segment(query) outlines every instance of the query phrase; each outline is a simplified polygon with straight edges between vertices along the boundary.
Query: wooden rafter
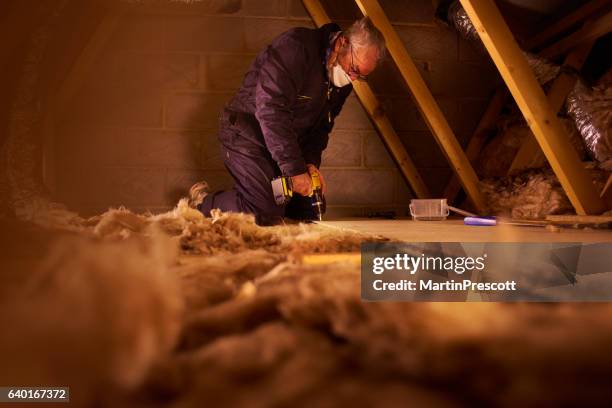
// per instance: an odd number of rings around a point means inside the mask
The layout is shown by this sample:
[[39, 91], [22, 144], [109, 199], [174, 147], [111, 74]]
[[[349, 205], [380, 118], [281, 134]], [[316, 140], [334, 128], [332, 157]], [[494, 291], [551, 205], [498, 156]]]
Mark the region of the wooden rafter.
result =
[[[393, 128], [390, 121], [383, 111], [377, 98], [367, 83], [355, 81], [353, 84], [355, 92], [360, 100], [366, 111], [378, 130], [386, 146], [399, 167], [402, 174], [410, 185], [417, 197], [422, 198], [426, 198], [430, 196], [429, 191], [418, 171], [415, 165], [409, 156], [401, 140]], [[331, 22], [319, 0], [303, 0], [303, 3], [317, 26], [321, 26]]]
[[[554, 81], [547, 95], [548, 100], [551, 108], [557, 114], [562, 107], [565, 100], [573, 88], [577, 80], [577, 76], [572, 72], [580, 71], [593, 46], [594, 41], [592, 40], [573, 50], [566, 58], [563, 64], [564, 69]], [[546, 163], [546, 160], [535, 138], [533, 137], [527, 137], [523, 142], [516, 155], [508, 171], [509, 174], [528, 168], [537, 167]]]
[[605, 208], [604, 204], [568, 139], [562, 126], [550, 106], [525, 57], [515, 41], [502, 16], [492, 0], [460, 0], [469, 17], [475, 26], [482, 40], [523, 114], [577, 213], [582, 215], [602, 213]]
[[[590, 16], [598, 10], [609, 4], [609, 0], [593, 0], [553, 23], [541, 32], [526, 41], [524, 46], [530, 51], [550, 40], [560, 33], [574, 26]], [[527, 168], [546, 160], [535, 138], [529, 137], [523, 144], [517, 153], [509, 171], [514, 172], [522, 168]], [[502, 106], [496, 107], [501, 92], [508, 92], [504, 89], [498, 89], [496, 93], [490, 102], [477, 129], [470, 140], [467, 149], [468, 157], [472, 162], [476, 160], [483, 146], [477, 135], [480, 131], [482, 123], [496, 119], [492, 113], [496, 111], [501, 112]], [[563, 71], [555, 81], [548, 94], [549, 100], [554, 110], [558, 111], [561, 106], [555, 108], [559, 103], [563, 103], [576, 79], [574, 75]], [[564, 65], [571, 70], [580, 70], [591, 48], [587, 45], [595, 41], [592, 40], [572, 51], [572, 55], [565, 60]], [[457, 180], [453, 176], [445, 190], [445, 195], [452, 203], [459, 191]], [[550, 46], [555, 48], [559, 42]]]
[[377, 0], [355, 0], [363, 14], [369, 16], [372, 21], [383, 34], [385, 38], [388, 51], [395, 62], [402, 76], [409, 87], [417, 105], [428, 126], [449, 162], [464, 189], [478, 211], [483, 213], [486, 207], [484, 199], [478, 187], [478, 179], [475, 172], [455, 136], [451, 128], [405, 47]]
[[[561, 107], [563, 102], [575, 83], [577, 77], [566, 71], [575, 71], [580, 70], [592, 47], [594, 39], [574, 49], [564, 62], [564, 67], [569, 68], [560, 74], [555, 80], [548, 94], [549, 101], [554, 111], [558, 111]], [[572, 13], [558, 22], [554, 23], [541, 34], [527, 41], [532, 46], [549, 39], [555, 34], [580, 21], [602, 6], [601, 2], [595, 0]], [[530, 137], [524, 141], [515, 158], [508, 172], [513, 173], [521, 169], [532, 167], [546, 160], [535, 138]], [[466, 153], [471, 161], [475, 161], [483, 146], [484, 139], [477, 137], [482, 134], [482, 125], [491, 120], [495, 120], [495, 115], [491, 116], [496, 110], [501, 111], [501, 106], [496, 107], [496, 103], [501, 92], [506, 90], [498, 90], [489, 105], [476, 131], [470, 140]], [[460, 189], [456, 180], [452, 177], [445, 191], [445, 195], [452, 203]]]
[[612, 31], [612, 11], [608, 11], [606, 14], [586, 23], [582, 28], [554, 44], [546, 48], [540, 52], [541, 56], [552, 59], [563, 55], [577, 46], [582, 43], [594, 40]]
[[605, 6], [610, 4], [610, 0], [592, 0], [554, 22], [543, 30], [526, 41], [523, 45], [525, 49], [533, 49], [541, 46], [552, 39], [584, 21]]
[[558, 111], [562, 108], [568, 94], [575, 86], [577, 79], [577, 74], [582, 68], [594, 45], [595, 41], [591, 40], [579, 46], [567, 55], [562, 66], [561, 73], [554, 81], [547, 95], [550, 104], [554, 111]]

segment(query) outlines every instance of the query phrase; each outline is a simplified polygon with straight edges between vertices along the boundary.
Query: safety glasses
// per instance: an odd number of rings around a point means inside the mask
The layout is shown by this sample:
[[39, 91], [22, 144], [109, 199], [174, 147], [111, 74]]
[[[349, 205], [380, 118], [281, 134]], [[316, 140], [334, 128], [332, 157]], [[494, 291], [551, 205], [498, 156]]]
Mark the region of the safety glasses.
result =
[[359, 71], [359, 69], [355, 66], [354, 61], [354, 51], [352, 45], [353, 44], [349, 44], [350, 47], [351, 59], [348, 75], [357, 79], [355, 80], [366, 81], [367, 79], [367, 75], [362, 75]]

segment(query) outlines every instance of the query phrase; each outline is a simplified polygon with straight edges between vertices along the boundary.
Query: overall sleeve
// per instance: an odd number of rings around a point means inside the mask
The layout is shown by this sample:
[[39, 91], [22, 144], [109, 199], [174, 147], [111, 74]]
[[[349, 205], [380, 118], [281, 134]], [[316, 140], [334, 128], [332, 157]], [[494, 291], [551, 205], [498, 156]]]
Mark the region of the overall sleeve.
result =
[[329, 139], [329, 134], [333, 128], [335, 121], [343, 106], [346, 99], [352, 90], [352, 86], [347, 86], [346, 89], [341, 89], [337, 99], [334, 104], [330, 107], [329, 114], [325, 113], [324, 117], [321, 118], [308, 137], [308, 141], [304, 148], [304, 158], [307, 164], [314, 164], [318, 169], [320, 166], [322, 153], [327, 147]]
[[333, 119], [331, 123], [326, 120], [315, 128], [314, 128], [308, 137], [308, 142], [304, 147], [304, 151], [303, 155], [307, 164], [314, 164], [318, 169], [320, 166], [322, 153], [328, 145], [329, 135], [333, 127]]
[[303, 81], [308, 62], [304, 45], [297, 40], [289, 36], [280, 38], [267, 48], [265, 58], [259, 72], [258, 81], [255, 90], [255, 101], [256, 105], [255, 116], [260, 124], [266, 146], [284, 175], [293, 176], [307, 171], [306, 164], [298, 143], [298, 136], [291, 126], [293, 118], [292, 108]]

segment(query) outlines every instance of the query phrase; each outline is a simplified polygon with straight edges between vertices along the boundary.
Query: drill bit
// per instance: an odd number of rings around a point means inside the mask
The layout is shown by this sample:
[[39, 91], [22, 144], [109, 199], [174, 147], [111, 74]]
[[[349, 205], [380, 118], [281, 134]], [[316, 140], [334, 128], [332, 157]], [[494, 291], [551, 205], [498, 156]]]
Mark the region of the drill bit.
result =
[[311, 174], [312, 184], [313, 189], [312, 192], [312, 205], [320, 222], [322, 220], [323, 204], [323, 200], [322, 185], [318, 173], [315, 172]]
[[315, 209], [319, 221], [322, 221], [322, 203], [321, 201], [317, 199], [318, 200], [314, 201], [312, 205], [317, 208]]

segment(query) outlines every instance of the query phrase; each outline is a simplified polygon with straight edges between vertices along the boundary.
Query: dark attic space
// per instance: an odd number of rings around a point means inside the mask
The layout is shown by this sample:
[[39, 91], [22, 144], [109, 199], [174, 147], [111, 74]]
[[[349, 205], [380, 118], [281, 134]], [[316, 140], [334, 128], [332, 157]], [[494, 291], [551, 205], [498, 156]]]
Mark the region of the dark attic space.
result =
[[148, 407], [443, 406], [610, 406], [608, 347], [612, 341], [612, 42], [612, 0], [3, 0], [0, 4], [0, 348], [0, 406]]

